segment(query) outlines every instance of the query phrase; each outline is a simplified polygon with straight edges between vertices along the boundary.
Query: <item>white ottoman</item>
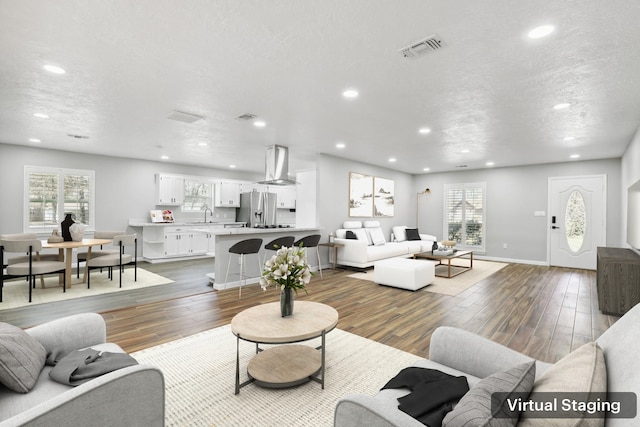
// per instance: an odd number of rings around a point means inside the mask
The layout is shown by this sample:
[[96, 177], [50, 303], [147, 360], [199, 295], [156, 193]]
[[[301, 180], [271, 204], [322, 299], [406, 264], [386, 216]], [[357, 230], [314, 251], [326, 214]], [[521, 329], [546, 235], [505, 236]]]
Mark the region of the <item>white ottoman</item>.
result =
[[401, 258], [392, 258], [379, 261], [374, 264], [374, 281], [380, 284], [414, 291], [422, 288], [430, 284], [435, 280], [435, 266], [436, 262], [427, 260], [420, 260]]

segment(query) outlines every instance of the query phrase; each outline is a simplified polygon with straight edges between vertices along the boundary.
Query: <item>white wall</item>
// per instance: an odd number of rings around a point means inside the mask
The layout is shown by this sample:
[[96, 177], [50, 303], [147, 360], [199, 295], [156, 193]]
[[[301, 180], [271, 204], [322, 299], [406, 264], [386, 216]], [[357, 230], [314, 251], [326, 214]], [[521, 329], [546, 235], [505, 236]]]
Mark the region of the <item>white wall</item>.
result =
[[[608, 186], [607, 191], [607, 246], [621, 246], [621, 194], [620, 159], [601, 160], [527, 166], [498, 168], [426, 174], [414, 177], [414, 191], [421, 191], [428, 187], [432, 193], [421, 197], [419, 230], [443, 238], [443, 185], [453, 183], [487, 182], [486, 220], [487, 239], [485, 256], [498, 259], [531, 262], [543, 264], [547, 262], [547, 229], [549, 225], [548, 198], [548, 177], [606, 174]], [[534, 217], [534, 211], [545, 211], [546, 217]], [[415, 201], [412, 210], [415, 212]], [[507, 243], [507, 249], [502, 248]]]
[[[636, 132], [622, 158], [621, 167], [621, 194], [622, 202], [621, 206], [622, 216], [622, 234], [624, 243], [623, 247], [630, 247], [626, 244], [627, 222], [627, 191], [629, 187], [640, 180], [640, 127]], [[635, 221], [640, 222], [640, 218], [636, 218]]]
[[[28, 165], [95, 170], [96, 184], [96, 226], [102, 229], [126, 229], [129, 218], [148, 218], [150, 210], [155, 208], [156, 187], [155, 182], [155, 174], [159, 172], [174, 173], [187, 175], [246, 180], [258, 180], [263, 178], [261, 175], [225, 170], [203, 168], [159, 162], [93, 155], [5, 144], [0, 144], [0, 185], [2, 197], [2, 207], [0, 211], [0, 234], [22, 232], [23, 228], [23, 218], [24, 166]], [[235, 208], [226, 208], [231, 216], [235, 216]]]

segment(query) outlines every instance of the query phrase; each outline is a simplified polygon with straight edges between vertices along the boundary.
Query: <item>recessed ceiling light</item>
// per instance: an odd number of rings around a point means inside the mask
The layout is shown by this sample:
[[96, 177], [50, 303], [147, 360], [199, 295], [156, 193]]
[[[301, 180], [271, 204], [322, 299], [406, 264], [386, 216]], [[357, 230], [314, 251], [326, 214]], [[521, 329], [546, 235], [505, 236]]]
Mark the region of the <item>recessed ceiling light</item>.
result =
[[528, 32], [528, 36], [529, 38], [536, 39], [544, 37], [549, 35], [555, 30], [554, 26], [550, 25], [543, 25], [538, 27], [537, 27]]
[[464, 149], [460, 151], [462, 152], [460, 153], [464, 153], [465, 154], [470, 152], [470, 150], [468, 149]]
[[39, 139], [35, 138], [31, 138], [30, 137], [29, 142], [35, 143], [39, 143], [42, 141]]
[[567, 108], [572, 104], [568, 103], [560, 103], [555, 105], [554, 104], [553, 109], [559, 110], [557, 109], [565, 109]]
[[336, 148], [341, 149], [345, 148], [347, 146], [343, 143], [338, 143], [334, 146], [336, 146]]
[[395, 162], [398, 160], [394, 157], [392, 157], [387, 160], [390, 162]]
[[358, 97], [359, 94], [357, 90], [353, 89], [350, 89], [343, 91], [343, 93], [342, 93], [345, 98], [349, 98], [352, 99]]
[[576, 139], [575, 137], [571, 136], [567, 136], [562, 139], [565, 141], [571, 141]]
[[266, 126], [266, 122], [262, 121], [255, 121], [254, 124], [254, 126], [259, 127], [264, 127]]
[[572, 154], [570, 157], [570, 158], [575, 159], [580, 158], [580, 155], [578, 154]]
[[430, 168], [426, 167], [422, 169], [424, 170], [423, 171], [427, 172], [430, 171]]
[[486, 163], [486, 166], [494, 166], [495, 164], [494, 162], [490, 161]]
[[38, 118], [47, 119], [50, 117], [46, 114], [42, 113], [34, 113], [33, 115]]
[[417, 131], [421, 134], [427, 134], [431, 133], [431, 130], [432, 129], [424, 127], [426, 128], [421, 128]]
[[232, 165], [234, 164], [230, 165], [229, 164], [229, 168], [233, 168], [231, 169], [236, 168], [236, 165]]
[[66, 72], [65, 70], [60, 67], [53, 65], [45, 65], [43, 68], [47, 71], [48, 71], [55, 74], [65, 74]]
[[206, 142], [200, 142], [196, 145], [204, 147], [208, 145]]
[[170, 159], [168, 158], [170, 157], [166, 155], [162, 155], [161, 158], [161, 159], [166, 160]]

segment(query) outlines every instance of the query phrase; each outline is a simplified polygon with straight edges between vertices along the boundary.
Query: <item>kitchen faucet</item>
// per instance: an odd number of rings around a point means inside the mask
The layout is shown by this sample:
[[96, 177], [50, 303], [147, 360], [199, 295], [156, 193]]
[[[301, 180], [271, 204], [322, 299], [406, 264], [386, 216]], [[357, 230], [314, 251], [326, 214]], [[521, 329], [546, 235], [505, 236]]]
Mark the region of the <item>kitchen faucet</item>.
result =
[[204, 214], [204, 222], [207, 223], [207, 212], [208, 210], [211, 214], [212, 217], [213, 215], [213, 213], [211, 209], [207, 207], [206, 209], [205, 207]]

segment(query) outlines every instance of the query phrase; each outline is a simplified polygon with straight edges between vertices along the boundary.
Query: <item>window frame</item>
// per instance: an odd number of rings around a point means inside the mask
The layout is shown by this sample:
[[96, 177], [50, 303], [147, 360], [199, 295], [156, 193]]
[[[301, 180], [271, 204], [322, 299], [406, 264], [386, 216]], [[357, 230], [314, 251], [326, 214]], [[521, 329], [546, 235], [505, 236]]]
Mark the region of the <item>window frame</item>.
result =
[[467, 240], [466, 236], [467, 226], [466, 209], [461, 209], [461, 222], [460, 241], [456, 240], [456, 248], [464, 250], [470, 250], [476, 252], [486, 252], [486, 233], [487, 229], [486, 206], [487, 195], [486, 186], [486, 182], [477, 182], [473, 183], [444, 184], [443, 196], [443, 239], [451, 239], [449, 235], [449, 223], [450, 211], [449, 207], [450, 191], [462, 191], [462, 204], [466, 204], [466, 192], [470, 189], [480, 189], [482, 192], [482, 214], [481, 245], [474, 245], [466, 244]]
[[[94, 229], [95, 223], [95, 200], [96, 196], [95, 187], [95, 171], [91, 170], [62, 168], [25, 165], [24, 170], [23, 214], [23, 231], [27, 233], [43, 233], [50, 232], [54, 226], [59, 230], [60, 224], [65, 216], [65, 204], [64, 181], [65, 176], [74, 175], [80, 175], [87, 176], [89, 180], [89, 223], [85, 225], [90, 229]], [[32, 226], [30, 219], [30, 199], [31, 189], [29, 176], [34, 173], [57, 175], [58, 181], [58, 188], [56, 212], [56, 224]]]
[[[191, 177], [185, 176], [183, 183], [184, 186], [183, 191], [183, 202], [180, 208], [181, 212], [189, 213], [198, 212], [203, 212], [206, 208], [213, 209], [213, 204], [214, 182], [209, 179], [205, 178], [197, 177]], [[187, 183], [188, 181], [206, 185], [208, 189], [207, 203], [199, 209], [186, 209], [187, 204], [190, 197], [187, 191]]]

